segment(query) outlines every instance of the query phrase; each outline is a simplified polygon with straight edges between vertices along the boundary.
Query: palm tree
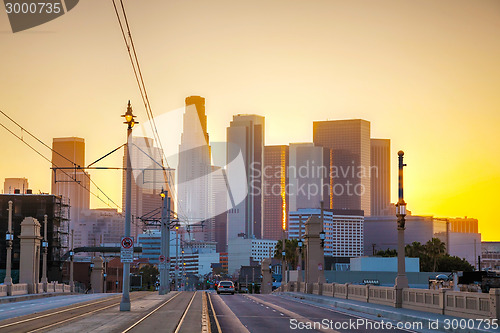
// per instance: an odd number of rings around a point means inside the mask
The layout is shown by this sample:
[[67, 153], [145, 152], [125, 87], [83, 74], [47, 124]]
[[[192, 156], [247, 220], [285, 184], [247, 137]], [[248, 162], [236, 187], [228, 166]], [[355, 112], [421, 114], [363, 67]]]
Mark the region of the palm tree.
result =
[[[294, 269], [296, 269], [298, 259], [297, 255], [298, 241], [297, 239], [286, 239], [285, 242], [285, 259], [290, 266]], [[282, 259], [283, 244], [283, 240], [278, 240], [278, 243], [276, 245], [274, 254], [274, 258], [281, 259]]]
[[433, 270], [435, 273], [437, 266], [437, 262], [438, 258], [445, 254], [446, 250], [446, 244], [439, 239], [437, 238], [433, 238], [427, 242], [425, 246], [425, 247], [427, 254], [431, 259], [433, 263]]

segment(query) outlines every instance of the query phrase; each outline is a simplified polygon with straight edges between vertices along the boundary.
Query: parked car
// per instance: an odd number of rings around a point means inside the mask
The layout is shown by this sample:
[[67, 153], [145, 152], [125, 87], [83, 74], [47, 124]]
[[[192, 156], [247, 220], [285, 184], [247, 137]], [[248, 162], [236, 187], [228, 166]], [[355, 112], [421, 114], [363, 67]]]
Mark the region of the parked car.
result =
[[218, 284], [217, 293], [218, 294], [225, 293], [229, 293], [233, 295], [234, 295], [235, 291], [234, 283], [231, 281], [222, 281]]

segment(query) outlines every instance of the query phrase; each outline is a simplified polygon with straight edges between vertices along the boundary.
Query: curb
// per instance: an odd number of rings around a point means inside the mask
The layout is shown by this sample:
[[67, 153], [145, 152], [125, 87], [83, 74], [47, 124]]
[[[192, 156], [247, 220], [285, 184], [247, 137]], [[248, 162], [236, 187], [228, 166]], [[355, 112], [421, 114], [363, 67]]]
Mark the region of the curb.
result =
[[29, 300], [43, 298], [47, 297], [51, 297], [67, 295], [82, 295], [84, 294], [77, 293], [71, 292], [73, 293], [64, 293], [60, 292], [58, 293], [51, 293], [33, 294], [14, 296], [8, 296], [0, 297], [0, 304], [1, 304], [24, 301]]

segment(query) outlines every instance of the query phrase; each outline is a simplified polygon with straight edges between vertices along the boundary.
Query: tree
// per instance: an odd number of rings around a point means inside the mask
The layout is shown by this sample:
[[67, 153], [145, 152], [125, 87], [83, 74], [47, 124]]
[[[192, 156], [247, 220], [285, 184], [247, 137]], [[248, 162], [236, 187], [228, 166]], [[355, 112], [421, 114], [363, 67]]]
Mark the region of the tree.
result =
[[376, 252], [376, 256], [387, 257], [396, 257], [397, 255], [397, 250], [393, 249], [388, 249], [384, 250], [378, 250], [380, 251]]
[[159, 273], [158, 269], [153, 265], [149, 264], [142, 267], [141, 267], [139, 271], [142, 276], [142, 287], [148, 290], [155, 286]]
[[425, 246], [427, 255], [429, 256], [432, 262], [432, 271], [435, 272], [437, 268], [437, 262], [439, 258], [440, 257], [444, 255], [446, 250], [446, 244], [439, 239], [437, 238], [433, 238], [427, 242]]
[[450, 256], [448, 253], [438, 258], [437, 265], [439, 271], [444, 272], [460, 271], [471, 272], [474, 270], [473, 266], [466, 260], [462, 258], [455, 256]]
[[[290, 266], [294, 269], [296, 269], [298, 261], [298, 239], [285, 239], [285, 259]], [[275, 248], [274, 257], [278, 259], [282, 259], [283, 244], [283, 240], [278, 240]], [[303, 257], [303, 252], [302, 255]]]
[[408, 257], [419, 258], [420, 267], [420, 271], [424, 272], [428, 271], [432, 271], [432, 263], [430, 258], [427, 252], [426, 246], [421, 244], [420, 242], [413, 242], [412, 244], [406, 245], [405, 250], [405, 255]]

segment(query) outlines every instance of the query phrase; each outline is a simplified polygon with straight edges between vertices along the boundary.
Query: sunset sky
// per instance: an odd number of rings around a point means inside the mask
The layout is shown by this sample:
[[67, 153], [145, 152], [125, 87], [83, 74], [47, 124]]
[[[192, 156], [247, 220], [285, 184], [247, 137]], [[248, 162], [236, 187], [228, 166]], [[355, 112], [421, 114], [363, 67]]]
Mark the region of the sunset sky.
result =
[[[397, 150], [405, 150], [405, 198], [412, 213], [448, 217], [468, 216], [478, 218], [483, 240], [500, 240], [497, 224], [500, 175], [500, 1], [496, 0], [420, 0], [338, 1], [330, 0], [204, 1], [124, 0], [154, 114], [159, 115], [182, 107], [186, 96], [199, 95], [206, 97], [209, 136], [213, 141], [224, 141], [232, 114], [255, 113], [266, 117], [266, 145], [312, 141], [312, 121], [357, 118], [370, 120], [372, 138], [390, 138], [393, 159], [392, 200], [397, 196]], [[139, 122], [147, 120], [111, 0], [82, 0], [73, 10], [51, 22], [23, 32], [12, 33], [5, 11], [0, 11], [0, 109], [50, 145], [53, 137], [78, 136], [86, 139], [86, 163], [90, 163], [126, 141], [126, 128], [121, 117], [130, 98]], [[50, 192], [50, 164], [0, 127], [1, 156], [0, 165], [0, 184], [6, 177], [27, 177], [34, 192]], [[92, 179], [116, 202], [121, 204], [121, 171], [91, 171]], [[98, 164], [102, 166], [121, 166], [123, 150]], [[0, 114], [0, 123], [15, 129], [12, 123]], [[36, 148], [50, 158], [50, 151], [37, 144]], [[104, 205], [92, 196], [91, 203], [94, 208]], [[159, 129], [160, 134], [172, 130], [165, 126]]]

